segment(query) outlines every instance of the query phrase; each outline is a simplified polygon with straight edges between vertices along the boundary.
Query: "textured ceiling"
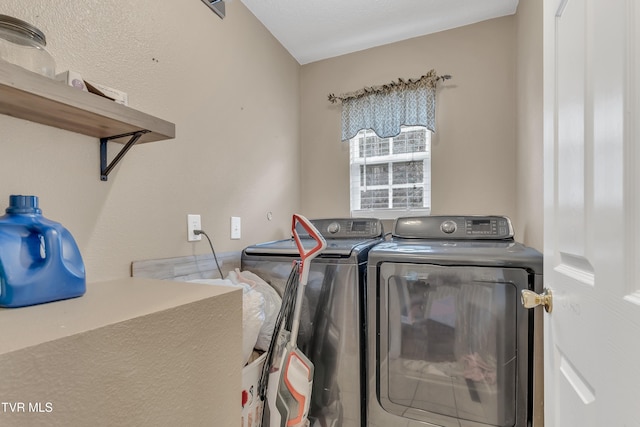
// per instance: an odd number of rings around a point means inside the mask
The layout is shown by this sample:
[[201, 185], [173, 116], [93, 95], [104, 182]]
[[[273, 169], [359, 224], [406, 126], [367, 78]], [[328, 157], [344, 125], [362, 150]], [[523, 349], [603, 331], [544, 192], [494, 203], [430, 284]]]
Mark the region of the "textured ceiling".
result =
[[518, 0], [241, 0], [246, 6], [280, 42], [300, 64], [304, 64], [369, 48], [512, 14], [516, 11]]

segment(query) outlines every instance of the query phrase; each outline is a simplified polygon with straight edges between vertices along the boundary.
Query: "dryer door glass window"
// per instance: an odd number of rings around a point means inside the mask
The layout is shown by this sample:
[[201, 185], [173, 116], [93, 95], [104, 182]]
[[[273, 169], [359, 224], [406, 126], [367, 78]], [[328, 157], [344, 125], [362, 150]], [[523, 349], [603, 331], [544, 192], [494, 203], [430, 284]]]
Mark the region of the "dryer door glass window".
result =
[[475, 426], [511, 426], [515, 423], [517, 379], [517, 326], [518, 288], [527, 284], [527, 275], [524, 270], [483, 267], [447, 267], [431, 265], [383, 263], [378, 285], [379, 335], [377, 344], [380, 356], [377, 367], [379, 382], [378, 397], [382, 406], [387, 412], [440, 425], [458, 425], [459, 420], [467, 420]]

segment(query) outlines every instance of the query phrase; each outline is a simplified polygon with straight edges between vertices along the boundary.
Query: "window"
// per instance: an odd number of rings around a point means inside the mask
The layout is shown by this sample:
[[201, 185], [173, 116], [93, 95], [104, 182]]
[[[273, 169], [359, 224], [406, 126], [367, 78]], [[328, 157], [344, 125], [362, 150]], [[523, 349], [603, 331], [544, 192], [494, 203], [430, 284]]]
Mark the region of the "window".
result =
[[431, 197], [430, 184], [431, 163], [430, 158], [430, 131], [423, 127], [402, 127], [401, 133], [397, 137], [379, 138], [372, 130], [361, 130], [350, 142], [350, 152], [351, 210], [352, 216], [370, 216], [385, 219], [391, 219], [412, 213], [429, 214]]

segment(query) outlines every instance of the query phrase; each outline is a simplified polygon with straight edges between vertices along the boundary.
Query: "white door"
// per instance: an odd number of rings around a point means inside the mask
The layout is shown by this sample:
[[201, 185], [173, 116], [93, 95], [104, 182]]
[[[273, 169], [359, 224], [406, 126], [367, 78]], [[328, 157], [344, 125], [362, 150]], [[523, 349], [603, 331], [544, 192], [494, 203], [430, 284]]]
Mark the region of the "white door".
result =
[[545, 286], [553, 291], [553, 311], [545, 316], [545, 427], [621, 427], [640, 426], [640, 160], [640, 43], [640, 0], [544, 0], [544, 30], [545, 240]]

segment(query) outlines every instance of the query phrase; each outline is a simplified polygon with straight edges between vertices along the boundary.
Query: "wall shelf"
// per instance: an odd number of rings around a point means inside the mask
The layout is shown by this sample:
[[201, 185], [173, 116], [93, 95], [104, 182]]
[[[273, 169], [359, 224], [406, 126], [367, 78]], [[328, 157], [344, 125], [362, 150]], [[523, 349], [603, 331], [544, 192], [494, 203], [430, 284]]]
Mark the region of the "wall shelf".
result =
[[[171, 123], [99, 96], [73, 88], [61, 82], [56, 81], [0, 60], [0, 114], [6, 115], [94, 137], [99, 138], [101, 146], [100, 172], [102, 181], [106, 181], [107, 175], [132, 145], [175, 138], [175, 125]], [[106, 144], [108, 140], [126, 145], [110, 164], [106, 166]]]

